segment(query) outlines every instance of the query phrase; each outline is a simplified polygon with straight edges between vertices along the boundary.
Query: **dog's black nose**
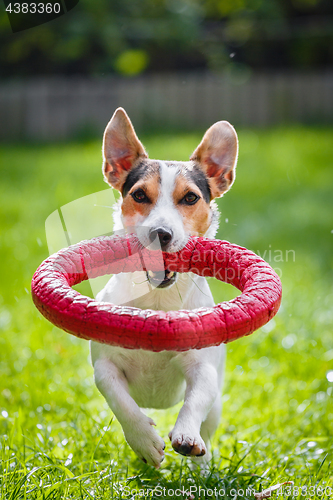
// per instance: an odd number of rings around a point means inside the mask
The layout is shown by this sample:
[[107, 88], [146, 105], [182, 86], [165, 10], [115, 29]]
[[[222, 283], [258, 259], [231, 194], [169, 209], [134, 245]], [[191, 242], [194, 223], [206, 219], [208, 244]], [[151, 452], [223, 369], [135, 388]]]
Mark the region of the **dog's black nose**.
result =
[[172, 232], [166, 230], [161, 228], [157, 228], [157, 229], [152, 230], [149, 232], [149, 236], [151, 243], [152, 241], [153, 243], [158, 236], [160, 243], [162, 251], [163, 249], [164, 251], [172, 238]]

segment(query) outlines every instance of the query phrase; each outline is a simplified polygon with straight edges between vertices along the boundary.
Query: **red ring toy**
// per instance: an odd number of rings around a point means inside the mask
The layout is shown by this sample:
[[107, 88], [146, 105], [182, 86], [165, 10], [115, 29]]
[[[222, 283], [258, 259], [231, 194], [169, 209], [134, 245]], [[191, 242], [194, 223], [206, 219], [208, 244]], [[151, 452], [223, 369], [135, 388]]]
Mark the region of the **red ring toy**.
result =
[[266, 262], [251, 251], [225, 241], [191, 237], [185, 248], [176, 253], [163, 253], [164, 266], [171, 271], [193, 272], [202, 276], [213, 276], [238, 288], [243, 293], [234, 299], [209, 308], [163, 312], [116, 305], [97, 301], [82, 295], [70, 287], [82, 281], [96, 276], [141, 270], [154, 269], [158, 251], [149, 251], [141, 246], [136, 236], [123, 236], [101, 237], [79, 243], [57, 252], [44, 261], [37, 270], [32, 279], [32, 297], [37, 308], [53, 324], [78, 337], [132, 349], [143, 349], [158, 352], [163, 350], [182, 351], [220, 345], [250, 334], [268, 322], [277, 313], [281, 300], [282, 289], [279, 277]]

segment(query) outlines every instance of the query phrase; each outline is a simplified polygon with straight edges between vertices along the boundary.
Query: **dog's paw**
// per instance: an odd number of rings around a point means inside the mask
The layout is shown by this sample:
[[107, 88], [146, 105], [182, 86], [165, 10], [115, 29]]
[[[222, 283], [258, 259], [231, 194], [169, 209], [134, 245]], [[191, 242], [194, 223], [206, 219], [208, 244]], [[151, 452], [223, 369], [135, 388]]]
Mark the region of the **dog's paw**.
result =
[[127, 428], [123, 428], [125, 437], [127, 442], [136, 454], [143, 462], [153, 466], [158, 469], [164, 458], [164, 454], [165, 444], [162, 438], [157, 433], [153, 427], [156, 425], [152, 419], [146, 416], [133, 424]]
[[182, 455], [187, 456], [201, 457], [207, 453], [206, 445], [200, 435], [195, 433], [177, 431], [175, 427], [169, 434], [170, 441], [175, 451]]

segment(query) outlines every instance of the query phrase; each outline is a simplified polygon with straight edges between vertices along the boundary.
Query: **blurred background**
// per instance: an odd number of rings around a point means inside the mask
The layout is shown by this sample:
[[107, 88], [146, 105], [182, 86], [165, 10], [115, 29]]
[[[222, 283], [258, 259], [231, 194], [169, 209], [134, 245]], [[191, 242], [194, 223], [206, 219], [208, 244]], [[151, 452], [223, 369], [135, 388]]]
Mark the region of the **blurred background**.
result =
[[[218, 237], [249, 248], [264, 257], [282, 277], [283, 299], [279, 314], [260, 331], [229, 345], [222, 421], [213, 443], [216, 469], [223, 473], [199, 479], [212, 486], [228, 480], [230, 485], [266, 487], [278, 480], [296, 480], [295, 484], [333, 486], [332, 472], [333, 372], [333, 63], [333, 4], [332, 0], [82, 0], [70, 12], [48, 23], [13, 34], [4, 7], [0, 14], [0, 378], [0, 478], [3, 498], [47, 498], [82, 498], [79, 488], [87, 488], [96, 499], [109, 497], [118, 472], [150, 485], [179, 485], [189, 477], [168, 444], [161, 472], [150, 472], [130, 451], [115, 420], [94, 385], [87, 343], [51, 326], [34, 308], [29, 290], [33, 272], [48, 255], [44, 221], [59, 208], [104, 189], [101, 217], [112, 224], [112, 191], [103, 183], [101, 171], [102, 132], [117, 106], [124, 106], [151, 158], [187, 160], [200, 141], [206, 128], [219, 119], [230, 120], [239, 134], [240, 150], [236, 181], [231, 191], [218, 201], [221, 216]], [[171, 411], [152, 415], [165, 442], [179, 407]], [[211, 279], [210, 284], [217, 302], [229, 299], [239, 292]], [[84, 231], [91, 226], [80, 212], [73, 222]]]
[[1, 32], [0, 36], [1, 50], [0, 113], [7, 118], [0, 123], [0, 139], [14, 139], [53, 140], [101, 133], [113, 110], [122, 103], [140, 130], [161, 128], [196, 129], [209, 125], [222, 117], [237, 125], [260, 126], [289, 123], [331, 123], [333, 114], [333, 3], [329, 0], [144, 0], [138, 3], [132, 0], [107, 2], [103, 0], [80, 0], [77, 6], [65, 15], [38, 27], [12, 34], [6, 12], [2, 9], [0, 21]]

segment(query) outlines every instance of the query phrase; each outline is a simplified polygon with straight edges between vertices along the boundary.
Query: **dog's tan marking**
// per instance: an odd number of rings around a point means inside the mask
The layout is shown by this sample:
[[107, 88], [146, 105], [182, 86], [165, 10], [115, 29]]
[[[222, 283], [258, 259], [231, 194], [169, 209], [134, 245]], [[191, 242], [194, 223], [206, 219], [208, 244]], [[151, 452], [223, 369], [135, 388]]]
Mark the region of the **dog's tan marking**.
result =
[[[152, 209], [155, 205], [158, 199], [160, 191], [160, 185], [158, 171], [154, 168], [147, 174], [147, 178], [141, 179], [133, 185], [125, 197], [122, 206], [122, 213], [127, 226], [134, 226], [134, 225], [147, 217]], [[132, 195], [137, 189], [142, 189], [146, 195], [150, 202], [151, 203], [140, 203], [136, 202]]]
[[[182, 175], [178, 175], [176, 178], [175, 187], [173, 194], [174, 203], [183, 218], [183, 222], [186, 230], [193, 236], [203, 236], [207, 231], [211, 221], [209, 204], [204, 201], [201, 193], [197, 186]], [[180, 203], [188, 192], [192, 192], [201, 198], [193, 205], [187, 205], [183, 203]]]

